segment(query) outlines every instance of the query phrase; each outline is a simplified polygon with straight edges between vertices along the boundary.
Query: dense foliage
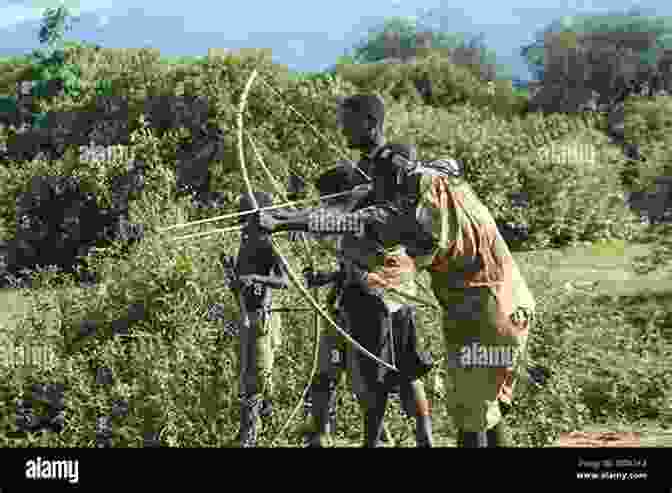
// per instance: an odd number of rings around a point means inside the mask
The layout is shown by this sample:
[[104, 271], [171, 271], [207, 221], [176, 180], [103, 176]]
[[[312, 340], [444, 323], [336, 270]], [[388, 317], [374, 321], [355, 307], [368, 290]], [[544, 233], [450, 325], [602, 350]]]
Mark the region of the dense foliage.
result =
[[[237, 340], [222, 329], [223, 319], [233, 319], [238, 309], [222, 284], [221, 254], [237, 251], [236, 233], [178, 242], [172, 238], [186, 230], [160, 234], [160, 228], [235, 210], [235, 200], [242, 190], [236, 146], [236, 110], [243, 87], [252, 69], [259, 69], [260, 81], [253, 86], [245, 115], [245, 128], [280, 184], [294, 173], [311, 183], [324, 166], [340, 158], [352, 158], [336, 128], [335, 99], [357, 90], [379, 90], [389, 107], [386, 128], [389, 139], [416, 144], [423, 159], [451, 156], [465, 162], [469, 180], [500, 222], [526, 225], [530, 237], [516, 246], [521, 250], [605, 240], [635, 240], [645, 228], [625, 204], [622, 174], [632, 164], [606, 135], [606, 115], [595, 113], [567, 115], [526, 112], [526, 99], [500, 80], [490, 85], [470, 70], [431, 56], [415, 64], [343, 65], [335, 74], [294, 77], [263, 54], [165, 62], [155, 50], [111, 50], [72, 43], [46, 57], [10, 61], [11, 71], [2, 70], [2, 88], [12, 89], [22, 80], [36, 80], [29, 113], [43, 117], [0, 128], [0, 145], [7, 145], [0, 167], [0, 240], [31, 246], [40, 234], [21, 235], [24, 215], [32, 225], [47, 222], [49, 238], [74, 238], [86, 214], [110, 210], [126, 224], [141, 224], [145, 233], [133, 235], [134, 246], [113, 237], [103, 244], [81, 236], [81, 247], [69, 253], [74, 274], [87, 270], [96, 282], [85, 284], [65, 271], [35, 270], [31, 284], [18, 291], [33, 301], [33, 309], [10, 336], [12, 346], [45, 345], [56, 364], [39, 364], [19, 372], [0, 370], [0, 398], [9, 408], [36, 383], [60, 383], [66, 403], [41, 411], [47, 425], [58, 428], [64, 414], [66, 423], [61, 432], [14, 437], [3, 429], [0, 438], [2, 446], [48, 445], [53, 446], [223, 446], [235, 435], [237, 408]], [[578, 381], [573, 370], [587, 363], [561, 331], [568, 324], [586, 324], [591, 315], [552, 303], [553, 295], [540, 296], [543, 327], [534, 334], [530, 353], [542, 364], [554, 370], [548, 386], [523, 395], [515, 418], [519, 443], [545, 445], [607, 409], [632, 416], [635, 401], [647, 403], [637, 411], [662, 420], [670, 417], [655, 412], [670, 403], [669, 383], [656, 390], [651, 382], [669, 382], [669, 370], [651, 364], [622, 384], [633, 402], [619, 401], [609, 389], [600, 389], [589, 367]], [[277, 416], [264, 436], [270, 438], [302, 391], [309, 367], [309, 312], [298, 310], [283, 314], [287, 335], [279, 359]], [[339, 411], [345, 436], [353, 440], [361, 430], [356, 402], [346, 394]], [[428, 344], [436, 354], [441, 348], [436, 314], [424, 313]], [[294, 289], [275, 295], [282, 307], [305, 308], [305, 302]], [[643, 114], [633, 126], [665, 129], [664, 117]], [[64, 182], [83, 213], [64, 208], [64, 196], [54, 191]], [[297, 273], [304, 260], [292, 243], [280, 240]], [[256, 163], [250, 164], [255, 189], [272, 189]], [[662, 342], [663, 318], [647, 326], [646, 336]], [[17, 144], [22, 139], [41, 139], [41, 155]], [[415, 82], [422, 78], [432, 81], [431, 96], [419, 94]], [[328, 267], [329, 257], [316, 245], [313, 251], [320, 267]], [[36, 221], [45, 209], [57, 214], [59, 219]], [[15, 433], [17, 423], [4, 416], [2, 426]], [[61, 80], [57, 91], [42, 91], [52, 80]], [[21, 417], [31, 414], [23, 401], [16, 410]], [[219, 194], [217, 201], [195, 200], [213, 192]], [[399, 415], [390, 417], [395, 429], [404, 426]], [[188, 229], [193, 232], [210, 229], [211, 224]], [[215, 304], [221, 316], [211, 317]], [[619, 376], [614, 368], [608, 383]], [[246, 145], [247, 160], [254, 161]], [[636, 319], [628, 327], [641, 327]]]

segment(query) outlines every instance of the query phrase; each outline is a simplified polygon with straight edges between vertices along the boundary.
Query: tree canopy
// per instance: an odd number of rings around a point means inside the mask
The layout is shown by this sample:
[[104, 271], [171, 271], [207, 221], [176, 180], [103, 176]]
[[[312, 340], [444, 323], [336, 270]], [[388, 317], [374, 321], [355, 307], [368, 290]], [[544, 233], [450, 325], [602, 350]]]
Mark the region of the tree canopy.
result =
[[622, 13], [611, 13], [598, 15], [580, 16], [566, 16], [551, 23], [545, 28], [537, 32], [533, 42], [522, 47], [520, 53], [524, 58], [534, 78], [538, 80], [543, 79], [545, 62], [546, 48], [549, 39], [558, 34], [565, 33], [572, 33], [583, 35], [584, 39], [589, 39], [594, 42], [601, 41], [618, 45], [624, 48], [630, 48], [636, 52], [644, 65], [654, 65], [663, 49], [672, 48], [672, 17], [655, 16], [652, 11], [634, 8]]
[[446, 32], [434, 27], [424, 26], [417, 17], [391, 17], [385, 19], [382, 23], [369, 30], [368, 35], [353, 47], [352, 53], [346, 53], [337, 60], [336, 65], [348, 63], [373, 63], [388, 59], [406, 59], [436, 54], [450, 58], [457, 64], [466, 64], [483, 68], [482, 72], [486, 79], [499, 74], [510, 76], [509, 70], [497, 64], [495, 52], [487, 47], [484, 34], [470, 35]]

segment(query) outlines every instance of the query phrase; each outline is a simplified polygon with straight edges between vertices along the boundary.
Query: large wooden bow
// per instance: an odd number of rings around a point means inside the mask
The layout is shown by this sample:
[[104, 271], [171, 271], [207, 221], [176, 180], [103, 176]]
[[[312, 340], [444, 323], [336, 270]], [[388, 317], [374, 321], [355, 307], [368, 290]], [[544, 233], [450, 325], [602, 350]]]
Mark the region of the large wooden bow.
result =
[[[311, 383], [315, 376], [317, 369], [320, 331], [319, 322], [319, 316], [323, 319], [347, 341], [356, 349], [381, 365], [393, 371], [399, 371], [396, 367], [382, 360], [367, 350], [356, 341], [331, 318], [304, 286], [298, 275], [294, 272], [285, 256], [280, 249], [276, 239], [270, 238], [275, 253], [280, 260], [291, 281], [295, 286], [314, 308], [316, 315], [315, 331], [313, 345], [313, 363], [309, 379], [300, 398], [289, 417], [278, 433], [271, 442], [272, 445], [284, 431], [294, 417], [308, 393]], [[245, 161], [243, 142], [243, 115], [245, 106], [252, 84], [258, 76], [258, 71], [254, 69], [247, 81], [241, 94], [237, 115], [237, 136], [239, 163], [246, 189], [250, 197], [254, 212], [258, 212], [261, 208], [256, 200]], [[275, 181], [256, 150], [252, 139], [248, 137], [256, 156], [255, 156], [266, 173], [270, 182], [275, 186]], [[309, 257], [309, 250], [304, 236], [304, 246]], [[284, 192], [279, 187], [275, 190], [284, 196]]]

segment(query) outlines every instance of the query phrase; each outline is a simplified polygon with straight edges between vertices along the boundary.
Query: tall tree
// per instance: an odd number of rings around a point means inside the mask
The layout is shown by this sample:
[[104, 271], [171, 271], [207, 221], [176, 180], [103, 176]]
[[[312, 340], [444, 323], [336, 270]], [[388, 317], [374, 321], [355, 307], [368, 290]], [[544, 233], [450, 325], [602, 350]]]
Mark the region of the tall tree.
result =
[[368, 36], [354, 47], [351, 60], [360, 63], [371, 63], [390, 58], [406, 59], [415, 56], [422, 56], [429, 53], [441, 53], [456, 63], [480, 67], [482, 78], [492, 79], [500, 72], [508, 72], [505, 68], [497, 65], [495, 52], [486, 47], [483, 33], [470, 37], [460, 34], [443, 32], [422, 24], [415, 17], [392, 17], [386, 19], [383, 23], [370, 30]]
[[43, 14], [39, 31], [38, 36], [40, 43], [46, 45], [48, 49], [52, 49], [61, 42], [66, 31], [71, 30], [73, 22], [79, 21], [79, 18], [72, 15], [71, 11], [66, 6], [62, 5], [56, 8], [47, 8]]
[[422, 26], [415, 17], [391, 17], [384, 20], [381, 24], [370, 29], [367, 37], [354, 47], [353, 56], [356, 61], [363, 63], [369, 63], [400, 55], [405, 56], [412, 56], [418, 48], [426, 48], [431, 47], [432, 50], [452, 50], [467, 43], [464, 35], [455, 33], [447, 33]]
[[[612, 40], [618, 39], [619, 48], [626, 50], [630, 48], [637, 54], [643, 64], [655, 64], [661, 49], [672, 48], [672, 18], [651, 15], [652, 11], [639, 8], [633, 8], [623, 13], [611, 13], [599, 15], [566, 17], [553, 22], [544, 29], [535, 33], [535, 40], [521, 48], [520, 53], [525, 59], [530, 71], [535, 79], [542, 80], [544, 75], [546, 48], [546, 42], [550, 35], [566, 32], [573, 32], [583, 35], [596, 35], [600, 33], [606, 36], [610, 35]], [[655, 41], [651, 43], [646, 43], [645, 38], [650, 34]]]

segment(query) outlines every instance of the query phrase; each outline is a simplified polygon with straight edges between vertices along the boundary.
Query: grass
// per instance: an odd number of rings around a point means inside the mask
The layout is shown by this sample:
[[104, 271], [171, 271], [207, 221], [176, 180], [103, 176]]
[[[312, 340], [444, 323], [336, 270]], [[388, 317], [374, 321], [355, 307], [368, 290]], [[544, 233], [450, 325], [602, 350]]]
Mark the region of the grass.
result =
[[[27, 360], [30, 354], [33, 358], [32, 362], [38, 369], [44, 369], [57, 363], [54, 344], [44, 341], [58, 340], [59, 334], [57, 323], [60, 317], [56, 310], [46, 310], [39, 315], [34, 312], [31, 300], [26, 294], [18, 290], [4, 289], [0, 291], [0, 349], [0, 368], [13, 368]], [[42, 325], [46, 330], [37, 337], [29, 335], [32, 339], [29, 344], [24, 341], [18, 342], [16, 338], [25, 335], [24, 327], [33, 327]], [[26, 348], [30, 348], [29, 354]]]
[[[664, 346], [663, 354], [672, 354], [672, 333], [669, 319], [657, 325], [661, 330], [646, 332], [653, 327], [655, 317], [672, 313], [672, 277], [668, 271], [657, 271], [641, 277], [633, 271], [631, 263], [634, 258], [649, 253], [649, 246], [636, 244], [630, 245], [615, 242], [607, 245], [594, 245], [554, 251], [525, 253], [526, 261], [521, 259], [521, 266], [536, 294], [552, 300], [547, 310], [559, 311], [574, 307], [577, 313], [568, 313], [563, 319], [564, 332], [558, 337], [568, 345], [586, 349], [578, 352], [568, 351], [565, 363], [573, 366], [574, 377], [587, 393], [583, 400], [599, 411], [581, 431], [596, 432], [625, 431], [642, 433], [641, 447], [672, 447], [672, 435], [669, 429], [672, 408], [669, 380], [658, 383], [668, 397], [651, 406], [659, 411], [662, 419], [652, 420], [636, 414], [647, 414], [645, 402], [633, 397], [629, 391], [640, 394], [653, 369], [665, 364], [664, 360], [651, 361], [641, 356]], [[610, 408], [615, 402], [632, 400], [628, 411], [611, 412], [608, 408], [600, 414], [601, 407]], [[550, 281], [542, 292], [538, 290], [544, 277]], [[614, 324], [612, 320], [623, 321], [621, 326]], [[652, 337], [652, 333], [663, 334], [659, 338]]]
[[[624, 398], [614, 395], [621, 379], [621, 392], [629, 392], [628, 386], [643, 387], [637, 376], [651, 371], [652, 363], [641, 359], [642, 352], [658, 350], [663, 343], [672, 355], [672, 338], [636, 340], [640, 336], [631, 330], [643, 310], [649, 313], [662, 310], [672, 311], [672, 279], [657, 272], [644, 276], [636, 275], [630, 266], [631, 258], [648, 253], [648, 245], [611, 244], [519, 253], [515, 254], [525, 277], [547, 315], [554, 317], [568, 306], [579, 307], [573, 316], [578, 323], [568, 324], [557, 343], [569, 373], [587, 391], [584, 401], [592, 411], [604, 407], [605, 412], [593, 417], [582, 431], [604, 430], [608, 431], [625, 430], [643, 432], [642, 446], [668, 447], [672, 445], [672, 435], [665, 426], [672, 421], [671, 389], [667, 386], [652, 398], [658, 401], [641, 404], [642, 409], [670, 405], [670, 410], [660, 412], [666, 419], [646, 420], [645, 416], [637, 416], [637, 404], [623, 403]], [[23, 293], [5, 289], [0, 294], [0, 325], [5, 335], [20, 330], [20, 320], [30, 314], [30, 304]], [[440, 402], [438, 395], [432, 394], [435, 422], [436, 443], [440, 446], [455, 446], [454, 429]], [[600, 327], [614, 312], [614, 306], [599, 301], [606, 295], [616, 300], [637, 295], [652, 300], [649, 306], [623, 305], [622, 315], [631, 325]], [[413, 447], [412, 422], [401, 417], [398, 405], [392, 405], [390, 427], [401, 447]], [[338, 436], [336, 445], [346, 447], [357, 446], [359, 430], [354, 429]], [[430, 338], [434, 352], [440, 352], [438, 331], [433, 330]], [[47, 323], [53, 328], [60, 315], [54, 311], [46, 314]], [[588, 348], [586, 352], [574, 351], [578, 347]], [[297, 446], [286, 440], [282, 446]]]
[[632, 263], [635, 257], [648, 255], [650, 251], [649, 246], [640, 244], [627, 245], [622, 242], [612, 242], [606, 245], [594, 245], [556, 250], [534, 252], [527, 261], [523, 261], [523, 266], [527, 265], [528, 275], [535, 275], [528, 271], [540, 268], [549, 272], [553, 286], [570, 290], [590, 290], [592, 294], [620, 296], [633, 295], [646, 291], [655, 292], [664, 292], [672, 289], [671, 281], [667, 272], [660, 270], [644, 276], [637, 275], [632, 268]]

